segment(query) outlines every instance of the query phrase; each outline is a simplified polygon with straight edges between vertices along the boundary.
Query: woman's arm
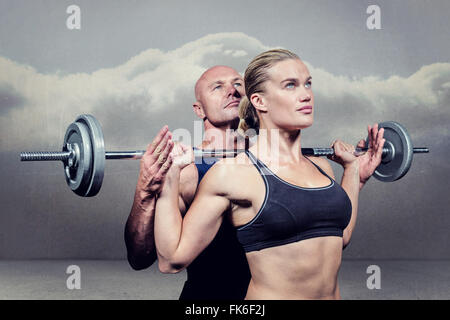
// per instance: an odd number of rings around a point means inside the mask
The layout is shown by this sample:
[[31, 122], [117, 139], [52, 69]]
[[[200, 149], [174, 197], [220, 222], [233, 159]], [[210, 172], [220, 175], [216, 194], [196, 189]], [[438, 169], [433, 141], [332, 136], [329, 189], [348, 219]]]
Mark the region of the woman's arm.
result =
[[[376, 169], [381, 163], [383, 147], [386, 140], [383, 138], [384, 132], [384, 128], [379, 128], [377, 123], [372, 126], [368, 125], [368, 136], [369, 140], [368, 147], [369, 148], [365, 154], [359, 157], [359, 170], [360, 180], [359, 189], [361, 190], [365, 184], [373, 174]], [[365, 147], [366, 143], [364, 139], [361, 139], [356, 146], [361, 148]]]
[[215, 165], [209, 170], [200, 183], [195, 197], [183, 220], [178, 206], [179, 182], [180, 168], [174, 165], [169, 169], [163, 188], [156, 204], [155, 225], [155, 239], [160, 271], [166, 273], [175, 273], [181, 271], [191, 263], [207, 246], [213, 239], [217, 233], [223, 220], [223, 214], [231, 204], [224, 194], [223, 166]]
[[[358, 208], [358, 202], [360, 187], [359, 162], [355, 161], [354, 163], [345, 167], [341, 181], [341, 186], [346, 192], [351, 202], [352, 206], [352, 210], [350, 222], [346, 228], [343, 233], [343, 246], [344, 248], [348, 245], [353, 231], [355, 227], [356, 223]], [[321, 162], [321, 168], [335, 181], [335, 177], [332, 168], [328, 161], [322, 158], [317, 162]]]
[[345, 167], [342, 178], [341, 183], [342, 188], [346, 191], [347, 194], [350, 199], [352, 206], [352, 210], [350, 222], [344, 230], [343, 235], [343, 247], [345, 248], [348, 244], [351, 238], [353, 230], [354, 230], [356, 223], [358, 208], [358, 202], [360, 187], [359, 163], [360, 162], [356, 161], [351, 164]]
[[343, 235], [343, 247], [345, 248], [348, 244], [351, 238], [352, 233], [356, 223], [358, 207], [358, 202], [360, 187], [360, 176], [359, 171], [360, 167], [359, 162], [360, 159], [354, 155], [355, 147], [339, 140], [337, 140], [331, 145], [334, 149], [334, 156], [328, 156], [328, 158], [342, 165], [344, 170], [341, 182], [341, 186], [346, 192], [351, 202], [352, 210], [350, 222], [344, 230]]

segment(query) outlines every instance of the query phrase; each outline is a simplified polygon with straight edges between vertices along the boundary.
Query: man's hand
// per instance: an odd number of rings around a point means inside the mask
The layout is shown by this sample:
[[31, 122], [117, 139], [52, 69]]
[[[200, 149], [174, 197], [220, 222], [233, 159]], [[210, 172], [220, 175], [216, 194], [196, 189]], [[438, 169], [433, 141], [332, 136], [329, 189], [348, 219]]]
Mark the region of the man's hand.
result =
[[172, 135], [167, 126], [164, 126], [159, 132], [151, 144], [148, 145], [145, 153], [140, 162], [140, 172], [137, 187], [143, 197], [153, 196], [159, 194], [166, 174], [171, 165], [171, 159], [169, 155], [173, 149], [174, 143], [171, 139]]
[[159, 132], [151, 144], [147, 146], [147, 149], [140, 162], [140, 171], [135, 193], [133, 205], [125, 227], [125, 232], [124, 236], [127, 250], [127, 259], [134, 270], [141, 270], [146, 268], [153, 264], [157, 257], [154, 240], [154, 220], [156, 197], [160, 192], [169, 166], [168, 157], [173, 147], [172, 136], [165, 125]]
[[[364, 183], [371, 177], [375, 170], [381, 163], [382, 152], [385, 140], [383, 137], [384, 129], [382, 128], [378, 130], [378, 125], [379, 124], [375, 123], [372, 128], [369, 124], [368, 129], [369, 144], [367, 152], [363, 155], [359, 156], [359, 166], [360, 182]], [[365, 147], [365, 140], [362, 138], [356, 146], [361, 148]]]

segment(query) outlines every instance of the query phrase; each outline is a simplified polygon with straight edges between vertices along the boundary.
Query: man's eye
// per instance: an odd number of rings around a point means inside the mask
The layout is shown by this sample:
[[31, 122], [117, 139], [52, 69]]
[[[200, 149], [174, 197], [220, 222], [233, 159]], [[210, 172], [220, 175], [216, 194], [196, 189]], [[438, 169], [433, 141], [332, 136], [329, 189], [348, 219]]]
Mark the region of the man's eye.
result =
[[223, 86], [220, 85], [216, 85], [218, 86], [215, 86], [213, 90], [219, 89]]
[[311, 88], [312, 84], [312, 83], [313, 82], [309, 81], [305, 84], [305, 88]]
[[235, 83], [234, 86], [235, 86], [239, 87], [243, 85], [240, 83]]

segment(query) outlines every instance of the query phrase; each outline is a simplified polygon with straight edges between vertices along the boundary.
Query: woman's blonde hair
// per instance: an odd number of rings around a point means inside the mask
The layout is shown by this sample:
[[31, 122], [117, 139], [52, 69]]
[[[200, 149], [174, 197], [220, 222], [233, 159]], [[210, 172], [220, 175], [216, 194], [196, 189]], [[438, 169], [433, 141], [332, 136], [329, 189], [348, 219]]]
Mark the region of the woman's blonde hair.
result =
[[252, 94], [257, 93], [264, 92], [263, 83], [269, 80], [269, 76], [267, 70], [277, 63], [289, 59], [300, 59], [297, 55], [285, 49], [273, 49], [260, 54], [253, 59], [248, 66], [245, 72], [244, 81], [246, 96], [242, 97], [239, 107], [239, 113], [240, 121], [238, 130], [243, 134], [249, 129], [254, 129], [258, 135], [260, 124], [258, 115], [255, 108], [250, 101], [249, 98]]

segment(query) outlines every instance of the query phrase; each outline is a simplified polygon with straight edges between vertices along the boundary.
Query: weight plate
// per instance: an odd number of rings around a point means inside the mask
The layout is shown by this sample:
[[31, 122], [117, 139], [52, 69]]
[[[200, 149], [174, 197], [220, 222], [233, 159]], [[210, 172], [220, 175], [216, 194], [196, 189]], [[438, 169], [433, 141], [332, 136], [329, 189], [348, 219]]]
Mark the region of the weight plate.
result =
[[92, 170], [89, 185], [87, 190], [84, 196], [89, 197], [95, 196], [99, 191], [101, 187], [103, 179], [105, 166], [105, 154], [104, 139], [100, 124], [92, 115], [85, 114], [77, 117], [75, 122], [85, 124], [87, 127], [90, 138], [92, 150]]
[[64, 169], [66, 181], [72, 191], [81, 196], [84, 196], [88, 189], [90, 180], [91, 178], [92, 162], [91, 142], [87, 126], [81, 123], [71, 123], [66, 131], [64, 139], [63, 151], [67, 151], [67, 144], [78, 144], [79, 154], [77, 165], [76, 167], [69, 166], [67, 161], [64, 162]]
[[[393, 121], [379, 123], [379, 128], [384, 128], [384, 133], [383, 137], [386, 139], [384, 148], [392, 150], [393, 154], [384, 156], [382, 161], [375, 171], [373, 175], [376, 179], [386, 182], [391, 182], [402, 178], [408, 171], [411, 166], [413, 154], [413, 146], [410, 137], [405, 128], [398, 123]], [[368, 137], [366, 141], [366, 146], [368, 146]], [[387, 159], [391, 158], [390, 161]]]

